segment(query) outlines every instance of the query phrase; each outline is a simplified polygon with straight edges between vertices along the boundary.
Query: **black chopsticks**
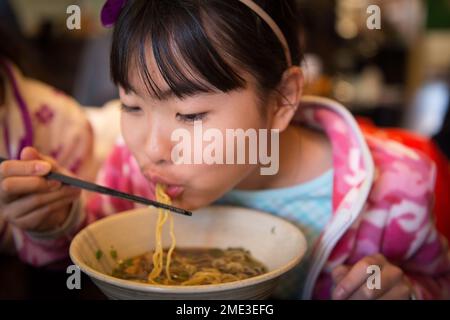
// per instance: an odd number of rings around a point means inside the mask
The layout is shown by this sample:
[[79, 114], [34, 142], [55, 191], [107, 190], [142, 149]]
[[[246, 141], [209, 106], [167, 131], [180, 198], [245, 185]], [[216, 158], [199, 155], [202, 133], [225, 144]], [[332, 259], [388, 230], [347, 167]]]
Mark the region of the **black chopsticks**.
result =
[[[105, 187], [99, 185], [75, 178], [54, 172], [50, 172], [45, 178], [62, 182], [64, 184], [73, 186], [82, 189], [111, 196], [118, 198], [125, 199], [131, 201], [164, 209], [172, 211], [172, 212], [188, 216], [192, 216], [192, 212], [184, 209], [179, 208], [142, 197], [129, 194], [113, 189]], [[7, 160], [7, 159], [0, 157], [0, 163]]]

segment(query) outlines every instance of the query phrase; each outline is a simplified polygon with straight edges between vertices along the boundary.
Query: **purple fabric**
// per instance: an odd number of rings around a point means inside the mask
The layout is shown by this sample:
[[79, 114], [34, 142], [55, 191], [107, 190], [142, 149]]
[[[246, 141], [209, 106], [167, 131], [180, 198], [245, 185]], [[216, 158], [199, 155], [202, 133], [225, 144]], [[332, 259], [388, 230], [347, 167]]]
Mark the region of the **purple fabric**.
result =
[[59, 157], [60, 153], [61, 153], [63, 148], [62, 145], [59, 145], [58, 147], [50, 152], [50, 156], [56, 159], [57, 158]]
[[8, 155], [8, 158], [10, 158], [12, 157], [11, 150], [10, 142], [9, 131], [8, 125], [6, 121], [6, 119], [4, 119], [3, 124], [4, 140]]
[[101, 11], [101, 21], [103, 26], [106, 27], [111, 27], [114, 25], [118, 18], [120, 14], [123, 7], [124, 7], [127, 0], [107, 0], [103, 7]]
[[[26, 147], [33, 145], [33, 132], [31, 118], [29, 114], [28, 109], [24, 100], [19, 91], [18, 86], [11, 69], [7, 62], [0, 60], [0, 64], [3, 65], [11, 84], [15, 98], [19, 106], [22, 116], [25, 127], [26, 132], [24, 137], [20, 141], [17, 155], [10, 155], [9, 154], [10, 158], [19, 159], [21, 151]], [[9, 151], [9, 135], [5, 133], [5, 137], [8, 136], [8, 141], [7, 145]]]
[[50, 107], [47, 105], [45, 104], [40, 107], [40, 108], [35, 114], [36, 119], [41, 123], [44, 125], [48, 125], [52, 120], [54, 117], [54, 113]]

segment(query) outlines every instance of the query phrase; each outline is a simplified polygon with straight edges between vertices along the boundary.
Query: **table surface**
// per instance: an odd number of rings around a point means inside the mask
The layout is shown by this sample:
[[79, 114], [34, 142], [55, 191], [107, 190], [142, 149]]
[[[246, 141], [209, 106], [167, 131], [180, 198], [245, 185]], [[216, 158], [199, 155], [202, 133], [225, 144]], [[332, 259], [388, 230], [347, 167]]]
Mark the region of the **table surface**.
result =
[[0, 300], [106, 300], [107, 298], [90, 279], [89, 277], [82, 273], [81, 280], [81, 290], [69, 290], [65, 284], [70, 274], [66, 273], [67, 266], [72, 264], [69, 260], [49, 268], [36, 268], [22, 262], [16, 257], [0, 255]]
[[35, 268], [25, 264], [15, 257], [0, 255], [0, 300], [16, 299], [18, 300], [29, 299], [86, 300], [106, 300], [105, 296], [93, 283], [86, 275], [82, 274], [81, 281], [81, 290], [69, 290], [66, 285], [67, 278], [71, 275], [66, 273], [66, 267], [71, 264], [70, 261], [65, 261], [58, 266], [54, 266], [45, 269], [41, 268]]

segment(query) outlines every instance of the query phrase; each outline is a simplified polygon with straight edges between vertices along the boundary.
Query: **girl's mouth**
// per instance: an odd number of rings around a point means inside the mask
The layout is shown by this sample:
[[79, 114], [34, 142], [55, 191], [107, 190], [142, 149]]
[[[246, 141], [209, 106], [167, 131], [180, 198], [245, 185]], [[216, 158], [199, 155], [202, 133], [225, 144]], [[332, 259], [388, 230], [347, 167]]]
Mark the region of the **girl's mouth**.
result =
[[181, 195], [184, 190], [184, 188], [180, 186], [172, 185], [168, 185], [170, 186], [166, 186], [165, 192], [171, 199], [175, 199]]
[[152, 193], [154, 194], [156, 189], [156, 184], [160, 184], [164, 185], [166, 194], [172, 199], [176, 199], [178, 197], [183, 193], [184, 189], [181, 185], [177, 185], [172, 183], [168, 180], [159, 176], [154, 175], [150, 174], [144, 173], [145, 178], [146, 177], [150, 184], [150, 188]]

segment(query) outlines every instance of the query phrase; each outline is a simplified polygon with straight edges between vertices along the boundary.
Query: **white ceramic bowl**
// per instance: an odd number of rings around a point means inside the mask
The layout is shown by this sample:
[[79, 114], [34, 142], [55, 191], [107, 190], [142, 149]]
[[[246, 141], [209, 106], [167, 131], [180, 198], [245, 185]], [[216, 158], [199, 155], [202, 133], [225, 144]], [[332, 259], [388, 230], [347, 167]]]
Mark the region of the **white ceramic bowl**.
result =
[[[306, 241], [300, 230], [295, 226], [285, 220], [269, 214], [253, 210], [226, 206], [212, 206], [194, 212], [192, 217], [186, 217], [174, 214], [175, 232], [178, 247], [216, 248], [241, 247], [250, 251], [252, 255], [268, 268], [268, 273], [241, 281], [213, 285], [193, 286], [174, 286], [152, 285], [123, 280], [110, 276], [112, 270], [116, 264], [109, 254], [112, 246], [116, 250], [119, 258], [124, 259], [142, 254], [153, 249], [155, 224], [157, 216], [155, 209], [144, 208], [121, 213], [103, 219], [88, 226], [75, 237], [70, 246], [70, 255], [73, 262], [94, 281], [97, 286], [111, 299], [181, 299], [185, 300], [198, 299], [265, 299], [272, 293], [279, 277], [295, 267], [301, 260], [306, 250]], [[168, 232], [164, 232], [163, 242], [166, 248], [170, 243]], [[101, 259], [97, 260], [96, 253], [99, 249], [104, 253]]]

